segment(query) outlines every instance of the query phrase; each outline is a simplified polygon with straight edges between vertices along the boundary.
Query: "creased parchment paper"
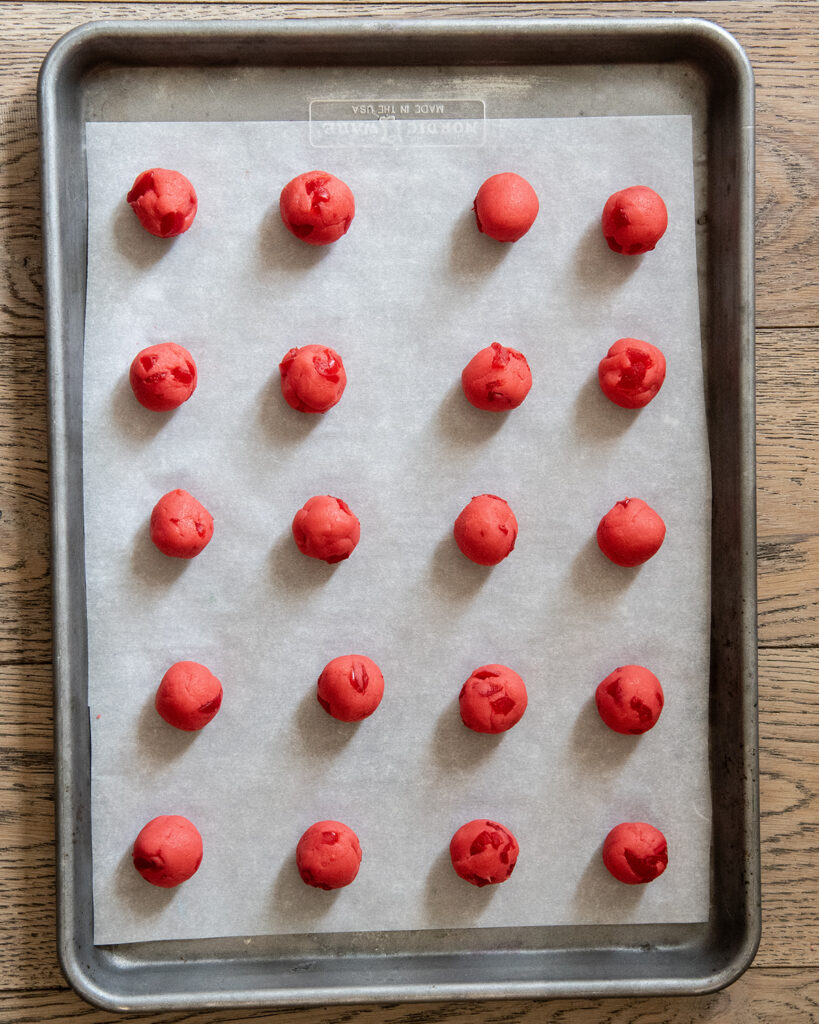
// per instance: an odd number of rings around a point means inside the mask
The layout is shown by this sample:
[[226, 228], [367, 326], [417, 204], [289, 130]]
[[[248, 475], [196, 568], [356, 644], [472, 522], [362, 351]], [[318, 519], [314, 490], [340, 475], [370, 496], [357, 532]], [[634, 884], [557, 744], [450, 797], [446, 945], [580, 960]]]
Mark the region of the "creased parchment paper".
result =
[[[571, 923], [688, 922], [707, 918], [710, 827], [707, 724], [710, 490], [695, 263], [691, 131], [687, 117], [488, 121], [484, 146], [314, 150], [305, 123], [88, 124], [89, 246], [84, 388], [84, 475], [92, 764], [95, 939], [102, 943], [185, 937]], [[287, 234], [279, 220], [277, 194], [292, 175], [319, 165], [349, 182], [358, 210], [350, 234], [330, 248], [312, 249]], [[148, 886], [130, 865], [131, 844], [145, 821], [168, 812], [194, 820], [204, 837], [204, 861], [194, 878], [173, 892]], [[500, 738], [473, 734], [460, 724], [456, 695], [472, 669], [487, 662], [507, 663], [526, 679], [531, 703], [521, 723]], [[649, 666], [663, 681], [667, 704], [657, 728], [639, 739], [615, 735], [600, 722], [593, 704], [594, 687], [615, 667], [633, 662]], [[341, 353], [350, 379], [342, 402], [323, 418], [290, 411], [280, 396], [277, 364], [291, 345], [329, 343]], [[174, 241], [155, 239], [144, 232], [123, 199], [137, 173], [152, 165], [179, 169], [196, 184], [201, 206], [192, 230]], [[595, 380], [598, 360], [623, 335], [655, 341], [667, 353], [668, 379], [657, 400], [640, 413], [621, 410], [604, 399]], [[165, 339], [187, 346], [199, 364], [200, 384], [192, 400], [171, 415], [144, 411], [131, 395], [126, 372], [137, 350]], [[598, 228], [601, 208], [610, 192], [638, 182], [661, 192], [669, 209], [670, 229], [654, 253], [632, 260], [609, 252]], [[297, 878], [293, 850], [304, 828], [323, 818], [338, 818], [357, 830], [365, 854], [358, 880], [335, 895], [309, 889]], [[460, 371], [475, 352], [495, 340], [525, 352], [535, 381], [525, 404], [511, 414], [484, 414], [467, 405], [459, 389]], [[352, 651], [372, 656], [384, 670], [387, 692], [377, 714], [356, 727], [335, 722], [315, 703], [314, 681], [329, 658]], [[517, 870], [505, 885], [479, 890], [457, 879], [448, 862], [448, 838], [464, 821], [485, 816], [506, 824], [521, 842]], [[201, 734], [176, 732], [152, 710], [155, 688], [168, 665], [183, 658], [205, 662], [224, 682], [223, 710]], [[659, 555], [637, 571], [614, 567], [598, 552], [593, 535], [601, 515], [624, 496], [642, 496], [664, 516], [669, 532]], [[293, 515], [309, 496], [324, 492], [344, 498], [361, 520], [361, 543], [350, 560], [332, 568], [299, 555], [289, 533]], [[526, 176], [541, 198], [540, 218], [523, 241], [505, 246], [477, 234], [470, 204], [483, 179], [506, 168]], [[473, 494], [504, 495], [521, 527], [515, 553], [491, 571], [464, 560], [450, 536], [453, 519]], [[623, 819], [652, 821], [668, 836], [671, 863], [663, 877], [649, 886], [621, 886], [602, 867], [599, 848], [608, 830]], [[168, 559], [151, 547], [147, 524], [154, 501], [175, 486], [190, 490], [215, 516], [215, 539], [191, 563]]]

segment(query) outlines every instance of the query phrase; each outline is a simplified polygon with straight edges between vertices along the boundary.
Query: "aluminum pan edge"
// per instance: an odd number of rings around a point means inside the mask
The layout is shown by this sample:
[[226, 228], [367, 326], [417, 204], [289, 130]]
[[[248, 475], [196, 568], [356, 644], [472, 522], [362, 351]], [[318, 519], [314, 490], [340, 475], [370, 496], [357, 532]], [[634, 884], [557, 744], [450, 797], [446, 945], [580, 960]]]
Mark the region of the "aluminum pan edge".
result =
[[[756, 686], [756, 591], [753, 337], [753, 78], [747, 57], [731, 35], [714, 24], [696, 19], [404, 19], [318, 19], [274, 22], [97, 22], [74, 28], [54, 45], [42, 65], [38, 88], [40, 116], [46, 330], [48, 339], [50, 492], [53, 583], [58, 900], [58, 945], [62, 967], [73, 987], [91, 1003], [112, 1010], [269, 1005], [299, 1005], [409, 1000], [695, 994], [718, 990], [736, 979], [753, 960], [760, 938]], [[302, 58], [297, 44], [309, 41], [321, 48], [347, 41], [366, 41], [372, 63], [417, 41], [426, 45], [421, 65], [437, 58], [427, 45], [444, 46], [447, 63], [465, 59], [470, 44], [488, 33], [523, 44], [523, 51], [535, 53], [538, 43], [559, 38], [581, 47], [639, 39], [696, 41], [736, 83], [736, 108], [743, 144], [738, 160], [739, 225], [736, 252], [744, 282], [739, 386], [741, 447], [739, 472], [744, 525], [740, 571], [744, 597], [741, 628], [746, 695], [741, 726], [747, 849], [744, 939], [728, 961], [696, 978], [610, 979], [466, 984], [454, 981], [416, 986], [397, 984], [235, 991], [117, 994], [95, 983], [92, 967], [80, 954], [75, 885], [81, 852], [76, 831], [84, 809], [78, 805], [73, 781], [76, 765], [89, 755], [76, 731], [76, 694], [67, 689], [70, 680], [85, 674], [84, 649], [75, 647], [78, 624], [84, 624], [84, 594], [73, 589], [66, 569], [76, 551], [72, 549], [70, 499], [79, 479], [65, 448], [68, 417], [65, 383], [71, 369], [67, 361], [63, 298], [70, 287], [67, 270], [58, 257], [64, 212], [57, 132], [63, 92], [107, 48], [115, 51], [128, 42], [159, 43], [171, 36], [199, 42], [208, 51], [204, 62], [218, 64], [225, 42], [252, 46], [246, 62], [264, 62], [264, 48], [273, 38], [296, 47], [287, 56]], [[178, 63], [201, 62], [198, 55]]]

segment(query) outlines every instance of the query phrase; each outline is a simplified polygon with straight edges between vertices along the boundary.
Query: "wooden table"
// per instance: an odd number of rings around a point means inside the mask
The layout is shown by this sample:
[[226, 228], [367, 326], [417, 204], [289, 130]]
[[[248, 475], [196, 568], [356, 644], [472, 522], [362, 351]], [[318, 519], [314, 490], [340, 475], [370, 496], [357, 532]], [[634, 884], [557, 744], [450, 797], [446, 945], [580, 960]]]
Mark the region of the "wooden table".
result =
[[[819, 415], [819, 355], [810, 346], [819, 342], [819, 130], [819, 3], [815, 0], [691, 0], [680, 2], [337, 3], [0, 2], [3, 45], [0, 66], [0, 382], [0, 1012], [0, 1022], [237, 1021], [322, 1022], [556, 1020], [573, 1024], [635, 1021], [682, 1024], [704, 1021], [792, 1024], [819, 1020], [819, 854], [816, 678], [819, 673]], [[757, 83], [757, 343], [760, 725], [764, 937], [754, 965], [725, 992], [699, 998], [399, 1005], [270, 1012], [223, 1012], [121, 1017], [91, 1008], [72, 993], [59, 971], [55, 947], [51, 669], [46, 413], [35, 94], [39, 64], [57, 37], [78, 24], [97, 19], [278, 18], [336, 16], [698, 16], [716, 21], [733, 33], [751, 56]]]

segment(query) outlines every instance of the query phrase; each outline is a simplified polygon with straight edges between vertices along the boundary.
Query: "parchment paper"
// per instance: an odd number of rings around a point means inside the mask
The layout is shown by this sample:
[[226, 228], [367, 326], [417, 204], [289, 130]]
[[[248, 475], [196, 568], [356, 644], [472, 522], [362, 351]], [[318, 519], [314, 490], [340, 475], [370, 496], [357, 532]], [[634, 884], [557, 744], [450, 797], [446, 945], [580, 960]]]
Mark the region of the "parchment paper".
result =
[[[707, 745], [710, 489], [695, 265], [691, 130], [688, 117], [488, 121], [483, 146], [313, 149], [307, 123], [88, 124], [89, 246], [84, 391], [84, 474], [92, 769], [95, 939], [100, 943], [219, 935], [576, 923], [699, 921], [707, 918], [710, 827]], [[358, 212], [349, 234], [331, 248], [311, 249], [286, 233], [278, 218], [278, 192], [293, 175], [319, 165], [349, 182]], [[172, 892], [149, 887], [130, 865], [131, 843], [144, 822], [163, 812], [187, 815], [204, 835], [205, 857], [196, 877]], [[650, 339], [667, 353], [668, 379], [657, 400], [640, 413], [621, 410], [604, 399], [595, 380], [598, 360], [621, 335]], [[329, 343], [342, 354], [350, 381], [341, 403], [323, 418], [289, 410], [280, 396], [277, 364], [288, 348], [312, 342]], [[175, 240], [157, 240], [142, 230], [123, 198], [138, 172], [153, 165], [181, 169], [197, 186], [201, 206], [192, 230]], [[500, 738], [476, 735], [460, 724], [457, 691], [475, 666], [508, 663], [528, 682], [530, 706], [520, 724]], [[494, 340], [520, 348], [529, 359], [535, 384], [523, 407], [505, 416], [480, 413], [462, 399], [459, 372], [475, 352]], [[593, 689], [615, 667], [632, 661], [650, 667], [663, 681], [667, 703], [657, 728], [639, 739], [615, 735], [598, 720]], [[187, 346], [199, 364], [200, 384], [192, 400], [173, 414], [151, 414], [132, 399], [126, 372], [137, 350], [164, 339]], [[321, 818], [338, 818], [357, 830], [365, 855], [357, 882], [334, 895], [306, 888], [297, 877], [293, 850], [304, 828]], [[664, 195], [670, 227], [654, 254], [631, 260], [609, 252], [598, 226], [603, 201], [614, 189], [647, 183]], [[378, 713], [356, 727], [334, 722], [315, 703], [314, 681], [329, 658], [352, 651], [370, 655], [383, 667], [387, 691]], [[460, 823], [483, 816], [501, 821], [517, 835], [522, 850], [514, 876], [503, 885], [479, 890], [457, 879], [448, 862], [448, 840]], [[158, 719], [152, 695], [167, 666], [182, 658], [205, 662], [225, 685], [223, 710], [201, 734], [182, 734]], [[324, 492], [345, 498], [361, 520], [361, 543], [350, 560], [332, 568], [299, 555], [290, 536], [291, 517], [309, 496]], [[669, 531], [659, 555], [637, 571], [614, 567], [597, 550], [593, 533], [602, 514], [624, 496], [641, 496], [663, 515]], [[477, 234], [470, 203], [486, 176], [510, 168], [527, 177], [541, 197], [540, 217], [525, 239], [506, 247]], [[515, 510], [521, 531], [514, 554], [491, 571], [465, 561], [450, 538], [453, 519], [471, 496], [485, 492], [502, 494]], [[146, 526], [153, 503], [174, 486], [190, 490], [215, 516], [214, 541], [191, 563], [168, 559], [152, 547]], [[669, 868], [650, 886], [626, 887], [609, 878], [600, 861], [601, 840], [621, 820], [648, 820], [664, 830], [670, 846]]]

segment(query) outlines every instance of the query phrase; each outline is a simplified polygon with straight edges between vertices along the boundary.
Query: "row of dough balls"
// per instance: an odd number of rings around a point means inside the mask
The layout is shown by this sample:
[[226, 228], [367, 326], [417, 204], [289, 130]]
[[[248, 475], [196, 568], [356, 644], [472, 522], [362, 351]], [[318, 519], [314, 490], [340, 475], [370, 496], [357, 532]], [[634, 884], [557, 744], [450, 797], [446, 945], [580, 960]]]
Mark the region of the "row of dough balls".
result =
[[[183, 817], [174, 815], [155, 818], [139, 833], [133, 849], [134, 866], [147, 881], [162, 887], [176, 886], [194, 874], [202, 860], [202, 839], [194, 825]], [[529, 703], [524, 680], [508, 666], [489, 664], [476, 669], [462, 686], [458, 700], [463, 724], [477, 733], [498, 734], [511, 729], [522, 717]], [[599, 714], [608, 727], [623, 735], [640, 735], [655, 726], [665, 702], [660, 682], [649, 670], [636, 664], [618, 668], [598, 685], [595, 696]], [[383, 699], [384, 679], [378, 664], [364, 655], [344, 655], [331, 660], [319, 676], [316, 687], [317, 702], [331, 717], [344, 722], [358, 722], [372, 715]], [[179, 662], [170, 667], [160, 682], [154, 702], [159, 715], [173, 727], [186, 731], [199, 731], [213, 719], [221, 707], [223, 690], [220, 680], [203, 665], [193, 662]], [[336, 889], [350, 884], [357, 876], [362, 852], [355, 832], [342, 823], [323, 821], [311, 826], [298, 843], [296, 858], [303, 882], [322, 889]], [[459, 828], [449, 844], [453, 868], [459, 876], [477, 887], [503, 882], [511, 875], [518, 855], [518, 843], [508, 830], [494, 822], [475, 820]], [[604, 864], [617, 879], [628, 884], [648, 883], [664, 871], [668, 860], [664, 836], [647, 823], [623, 823], [610, 832], [603, 846]]]
[[[325, 171], [315, 170], [298, 175], [283, 187], [279, 202], [281, 220], [295, 237], [310, 245], [326, 245], [335, 242], [348, 232], [355, 215], [354, 193], [345, 182]], [[198, 209], [197, 195], [191, 182], [179, 171], [153, 167], [139, 174], [126, 198], [143, 227], [153, 235], [164, 238], [178, 236], [191, 227]], [[604, 204], [601, 219], [603, 235], [612, 251], [629, 256], [639, 255], [654, 249], [666, 230], [668, 222], [667, 209], [661, 197], [648, 186], [630, 186], [611, 195]], [[477, 230], [500, 242], [516, 242], [530, 230], [539, 212], [539, 201], [532, 184], [513, 172], [502, 172], [489, 177], [480, 187], [473, 203]]]
[[[497, 734], [510, 730], [521, 720], [528, 706], [527, 688], [522, 677], [508, 666], [488, 663], [474, 670], [461, 688], [459, 695], [460, 716], [465, 726], [478, 733]], [[638, 664], [617, 667], [596, 687], [595, 700], [601, 719], [611, 730], [624, 735], [639, 735], [653, 729], [664, 707], [664, 694], [659, 679], [648, 669]], [[348, 723], [359, 722], [371, 716], [381, 704], [385, 687], [384, 676], [379, 666], [369, 657], [357, 653], [333, 658], [323, 669], [316, 683], [316, 699], [325, 712], [336, 720]], [[204, 665], [191, 661], [181, 661], [172, 665], [163, 676], [155, 696], [155, 710], [170, 726], [188, 732], [200, 731], [216, 716], [222, 704], [223, 688], [219, 679]]]
[[[306, 556], [333, 564], [349, 559], [360, 539], [360, 521], [344, 500], [330, 495], [314, 495], [295, 513], [291, 528], [296, 547]], [[617, 502], [600, 520], [596, 533], [599, 548], [610, 561], [625, 568], [637, 567], [655, 555], [664, 541], [666, 528], [662, 517], [641, 498], [626, 498]], [[483, 566], [495, 566], [509, 556], [514, 549], [518, 534], [518, 521], [509, 504], [496, 494], [482, 494], [472, 498], [455, 519], [453, 533], [459, 549], [470, 561]], [[214, 536], [214, 520], [208, 510], [190, 492], [175, 488], [161, 497], [154, 506], [150, 518], [150, 537], [156, 547], [167, 557], [192, 559], [201, 553]]]
[[[288, 351], [279, 365], [281, 390], [287, 404], [300, 413], [323, 414], [339, 403], [345, 390], [347, 377], [342, 358], [334, 349], [324, 345], [310, 344]], [[466, 398], [475, 408], [490, 412], [503, 412], [520, 407], [532, 387], [532, 374], [524, 353], [495, 342], [477, 353], [461, 372], [461, 385]], [[130, 366], [129, 377], [134, 396], [143, 407], [156, 412], [172, 411], [192, 397], [198, 382], [197, 366], [190, 351], [172, 341], [146, 347], [135, 356]], [[666, 378], [666, 361], [662, 350], [649, 342], [633, 338], [620, 338], [612, 345], [598, 365], [598, 380], [603, 393], [615, 404], [626, 409], [644, 408], [657, 394]]]
[[[203, 838], [192, 822], [180, 815], [163, 815], [150, 820], [137, 835], [132, 854], [134, 867], [146, 881], [163, 888], [172, 888], [190, 879], [198, 870], [203, 858]], [[304, 884], [323, 890], [335, 890], [351, 884], [357, 876], [362, 858], [362, 849], [357, 834], [347, 825], [333, 819], [313, 823], [302, 835], [296, 847], [296, 865]], [[460, 878], [478, 887], [504, 882], [512, 875], [519, 853], [519, 844], [510, 830], [498, 822], [486, 819], [476, 819], [463, 824], [452, 836], [449, 849], [453, 869]], [[606, 868], [618, 881], [633, 885], [651, 882], [665, 871], [668, 861], [667, 842], [662, 832], [645, 822], [623, 822], [609, 832], [603, 843], [602, 856]]]

